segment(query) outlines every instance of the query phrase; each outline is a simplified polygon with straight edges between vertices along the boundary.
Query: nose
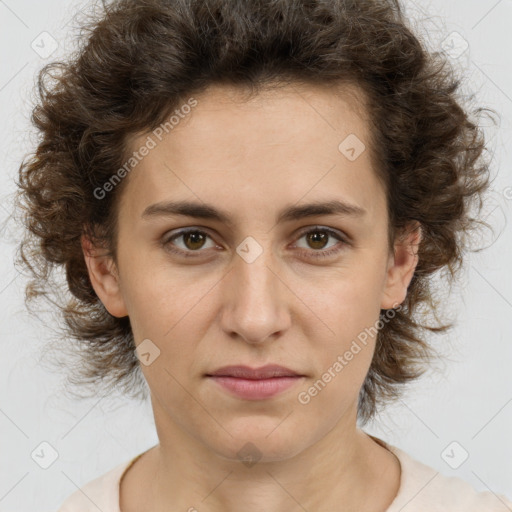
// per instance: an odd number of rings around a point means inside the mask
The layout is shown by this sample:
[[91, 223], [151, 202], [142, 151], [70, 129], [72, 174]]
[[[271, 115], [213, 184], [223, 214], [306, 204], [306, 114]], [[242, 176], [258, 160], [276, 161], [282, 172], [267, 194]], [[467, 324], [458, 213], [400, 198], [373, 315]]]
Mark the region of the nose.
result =
[[235, 254], [233, 266], [222, 281], [222, 296], [224, 300], [221, 321], [222, 328], [230, 337], [243, 339], [246, 343], [259, 344], [273, 340], [291, 326], [290, 301], [293, 295], [286, 285], [275, 262], [270, 248], [266, 247], [254, 260]]

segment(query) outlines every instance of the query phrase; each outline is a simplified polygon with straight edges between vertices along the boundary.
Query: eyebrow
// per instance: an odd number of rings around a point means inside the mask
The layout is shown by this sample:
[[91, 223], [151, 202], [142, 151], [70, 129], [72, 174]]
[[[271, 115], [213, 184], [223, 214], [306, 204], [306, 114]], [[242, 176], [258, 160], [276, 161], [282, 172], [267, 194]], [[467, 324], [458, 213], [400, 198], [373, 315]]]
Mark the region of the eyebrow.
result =
[[[229, 226], [233, 226], [233, 221], [228, 213], [208, 204], [186, 201], [164, 201], [147, 206], [140, 218], [147, 219], [161, 216], [165, 217], [180, 216], [184, 216], [219, 221]], [[298, 206], [294, 205], [286, 207], [280, 211], [277, 217], [277, 223], [298, 220], [305, 218], [322, 215], [337, 215], [357, 217], [363, 217], [367, 212], [365, 209], [359, 206], [338, 200], [330, 200], [332, 201], [314, 202]]]

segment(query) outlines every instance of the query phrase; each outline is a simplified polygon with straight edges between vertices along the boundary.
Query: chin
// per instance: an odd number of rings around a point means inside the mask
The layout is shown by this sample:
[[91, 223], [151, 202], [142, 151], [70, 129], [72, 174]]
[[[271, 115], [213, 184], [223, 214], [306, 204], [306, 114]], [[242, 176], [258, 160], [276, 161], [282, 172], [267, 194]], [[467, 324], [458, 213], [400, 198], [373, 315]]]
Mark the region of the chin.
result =
[[211, 446], [212, 450], [218, 453], [221, 457], [233, 461], [245, 461], [248, 468], [256, 462], [272, 462], [290, 459], [308, 447], [304, 443], [304, 437], [295, 429], [287, 428], [270, 418], [266, 421], [259, 420], [259, 425], [254, 424], [256, 418], [245, 418], [244, 422], [234, 426], [233, 423], [226, 425], [226, 429], [232, 436], [226, 434], [215, 446]]

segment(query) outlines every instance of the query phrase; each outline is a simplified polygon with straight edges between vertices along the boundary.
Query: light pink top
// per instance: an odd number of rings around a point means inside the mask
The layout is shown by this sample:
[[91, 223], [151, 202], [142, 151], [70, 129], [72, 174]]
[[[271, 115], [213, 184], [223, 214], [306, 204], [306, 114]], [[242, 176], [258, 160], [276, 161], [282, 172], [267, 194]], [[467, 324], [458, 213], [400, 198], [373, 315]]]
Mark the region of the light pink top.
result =
[[[502, 495], [497, 495], [489, 491], [479, 492], [462, 479], [455, 477], [447, 477], [411, 457], [405, 452], [373, 436], [369, 436], [396, 455], [401, 464], [401, 480], [398, 494], [386, 512], [512, 512], [512, 502]], [[115, 467], [103, 475], [91, 481], [69, 496], [57, 512], [120, 512], [119, 498], [120, 482], [124, 474], [129, 468], [145, 451], [134, 458]]]

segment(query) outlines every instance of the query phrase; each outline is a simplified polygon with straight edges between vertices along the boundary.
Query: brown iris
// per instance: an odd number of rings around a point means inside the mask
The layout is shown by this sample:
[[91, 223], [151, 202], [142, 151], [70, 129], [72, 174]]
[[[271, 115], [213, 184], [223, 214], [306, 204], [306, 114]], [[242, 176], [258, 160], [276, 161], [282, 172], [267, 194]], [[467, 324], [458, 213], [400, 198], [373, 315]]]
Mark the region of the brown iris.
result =
[[[322, 249], [325, 245], [327, 241], [329, 236], [326, 232], [320, 231], [312, 231], [306, 235], [308, 242], [312, 244], [312, 248], [318, 249]], [[315, 244], [319, 244], [320, 242], [321, 246], [321, 247], [316, 246]]]
[[205, 239], [206, 239], [205, 235], [199, 232], [191, 232], [187, 233], [183, 233], [182, 235], [184, 242], [188, 249], [193, 250], [200, 249], [204, 244]]

